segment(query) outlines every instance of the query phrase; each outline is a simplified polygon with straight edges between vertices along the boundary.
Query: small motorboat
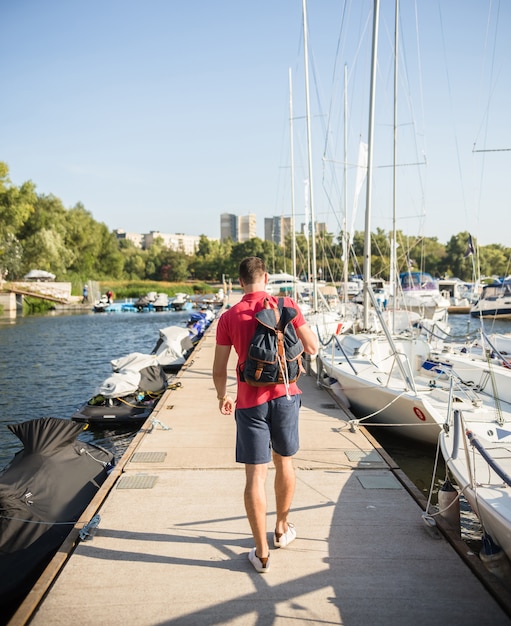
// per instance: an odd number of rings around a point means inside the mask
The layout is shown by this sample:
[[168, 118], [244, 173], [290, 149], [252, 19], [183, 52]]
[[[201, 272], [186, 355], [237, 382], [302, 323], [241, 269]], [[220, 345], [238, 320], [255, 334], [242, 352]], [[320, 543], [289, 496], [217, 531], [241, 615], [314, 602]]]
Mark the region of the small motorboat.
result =
[[184, 293], [176, 293], [175, 297], [171, 300], [170, 304], [170, 308], [175, 311], [189, 310], [189, 309], [193, 308], [193, 304], [190, 300], [188, 294]]
[[109, 300], [107, 295], [103, 295], [93, 306], [93, 311], [97, 313], [111, 313], [138, 312], [134, 305], [131, 301], [127, 300], [123, 302], [113, 302]]
[[158, 293], [154, 300], [151, 304], [155, 311], [165, 311], [169, 310], [169, 296], [165, 293]]
[[158, 339], [152, 353], [157, 359], [159, 363], [163, 368], [165, 372], [175, 372], [180, 369], [194, 348], [194, 344], [187, 328], [176, 326], [170, 326], [160, 330]]
[[98, 426], [102, 427], [113, 424], [125, 426], [133, 425], [138, 428], [150, 415], [167, 386], [167, 377], [162, 366], [154, 355], [147, 355], [139, 353], [131, 353], [122, 358], [111, 361], [113, 372], [96, 390], [94, 396], [71, 416], [72, 421], [85, 422], [92, 426]]
[[498, 281], [484, 286], [479, 300], [474, 304], [470, 310], [471, 317], [495, 319], [511, 320], [511, 276], [507, 276], [503, 281]]
[[95, 302], [93, 306], [93, 311], [99, 313], [106, 312], [111, 303], [107, 295], [103, 294], [100, 298], [100, 299]]
[[414, 271], [400, 273], [400, 293], [394, 298], [390, 298], [390, 303], [393, 309], [403, 308], [407, 310], [420, 314], [423, 318], [438, 321], [446, 321], [448, 310], [450, 306], [450, 300], [443, 296], [440, 291], [438, 284], [429, 273]]
[[192, 342], [196, 343], [203, 336], [206, 329], [214, 318], [214, 312], [207, 310], [202, 310], [191, 314], [187, 322], [187, 327], [189, 331]]
[[46, 417], [7, 426], [21, 441], [23, 446], [0, 476], [0, 607], [4, 616], [18, 604], [28, 592], [58, 549], [105, 480], [114, 463], [113, 454], [97, 446], [76, 439], [83, 430], [83, 426], [66, 419]]
[[145, 310], [153, 310], [153, 303], [156, 299], [157, 295], [156, 292], [150, 292], [143, 296], [142, 296], [135, 301], [134, 305], [137, 311], [141, 312]]

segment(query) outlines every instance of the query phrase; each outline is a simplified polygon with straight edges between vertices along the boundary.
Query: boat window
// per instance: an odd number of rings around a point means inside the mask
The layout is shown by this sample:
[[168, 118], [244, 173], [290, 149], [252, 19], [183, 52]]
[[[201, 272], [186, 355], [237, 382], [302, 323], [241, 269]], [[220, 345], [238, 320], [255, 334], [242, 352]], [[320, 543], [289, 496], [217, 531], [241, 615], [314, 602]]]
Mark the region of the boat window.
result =
[[504, 289], [502, 286], [498, 285], [499, 286], [487, 286], [484, 290], [483, 298], [496, 298], [500, 297], [504, 295]]

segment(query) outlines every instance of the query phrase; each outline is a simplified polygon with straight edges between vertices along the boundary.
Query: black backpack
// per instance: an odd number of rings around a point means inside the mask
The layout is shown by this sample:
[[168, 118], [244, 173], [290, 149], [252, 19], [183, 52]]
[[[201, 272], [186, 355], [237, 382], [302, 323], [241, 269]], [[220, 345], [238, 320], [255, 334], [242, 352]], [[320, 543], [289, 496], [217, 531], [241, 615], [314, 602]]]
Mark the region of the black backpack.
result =
[[304, 350], [302, 342], [297, 336], [292, 321], [297, 314], [296, 308], [284, 306], [284, 298], [279, 298], [277, 309], [265, 297], [263, 309], [255, 314], [258, 324], [249, 346], [246, 361], [239, 366], [240, 380], [252, 386], [266, 386], [278, 384], [288, 384], [297, 380], [303, 370], [301, 356]]

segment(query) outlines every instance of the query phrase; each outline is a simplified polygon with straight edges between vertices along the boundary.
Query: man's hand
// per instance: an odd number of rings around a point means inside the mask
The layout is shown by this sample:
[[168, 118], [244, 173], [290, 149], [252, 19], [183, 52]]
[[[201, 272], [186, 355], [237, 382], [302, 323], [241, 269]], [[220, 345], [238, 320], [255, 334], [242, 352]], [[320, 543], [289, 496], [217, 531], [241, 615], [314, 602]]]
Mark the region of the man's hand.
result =
[[230, 396], [226, 396], [220, 399], [219, 400], [219, 408], [221, 413], [225, 415], [228, 415], [233, 414], [234, 410], [234, 402], [233, 400]]

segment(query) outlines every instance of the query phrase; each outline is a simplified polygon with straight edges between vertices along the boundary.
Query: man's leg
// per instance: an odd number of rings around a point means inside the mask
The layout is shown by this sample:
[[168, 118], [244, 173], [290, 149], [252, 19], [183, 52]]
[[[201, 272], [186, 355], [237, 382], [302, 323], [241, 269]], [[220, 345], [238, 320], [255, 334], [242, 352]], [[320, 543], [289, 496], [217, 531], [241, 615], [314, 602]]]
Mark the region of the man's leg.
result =
[[276, 524], [276, 533], [281, 534], [286, 533], [288, 529], [288, 517], [295, 491], [296, 479], [292, 456], [282, 456], [273, 451], [273, 459], [276, 471], [275, 476], [275, 486], [276, 508], [277, 517]]
[[257, 557], [264, 558], [269, 556], [269, 549], [266, 528], [266, 494], [265, 487], [268, 465], [266, 464], [245, 464], [246, 478], [246, 483], [244, 495], [245, 508], [255, 543]]

